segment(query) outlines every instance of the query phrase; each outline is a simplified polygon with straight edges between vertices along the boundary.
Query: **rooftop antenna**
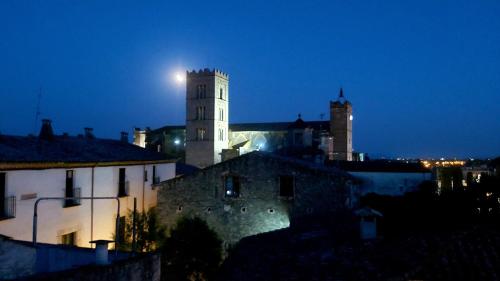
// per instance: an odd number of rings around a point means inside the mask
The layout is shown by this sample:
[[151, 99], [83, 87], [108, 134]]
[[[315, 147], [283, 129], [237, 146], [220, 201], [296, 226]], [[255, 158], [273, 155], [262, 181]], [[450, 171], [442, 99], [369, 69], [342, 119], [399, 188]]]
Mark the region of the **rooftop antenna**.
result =
[[37, 103], [35, 117], [34, 132], [32, 133], [36, 134], [36, 129], [38, 125], [39, 119], [41, 113], [40, 111], [40, 107], [42, 95], [42, 87], [40, 87], [39, 90], [37, 98]]

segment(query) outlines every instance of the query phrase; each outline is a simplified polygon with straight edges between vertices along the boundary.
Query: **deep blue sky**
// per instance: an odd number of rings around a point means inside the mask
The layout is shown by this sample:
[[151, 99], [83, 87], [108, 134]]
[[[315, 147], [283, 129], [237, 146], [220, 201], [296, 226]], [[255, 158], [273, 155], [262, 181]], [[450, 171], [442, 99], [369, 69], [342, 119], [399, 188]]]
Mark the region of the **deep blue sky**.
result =
[[51, 118], [56, 132], [82, 133], [85, 126], [93, 127], [99, 137], [118, 138], [119, 132], [137, 126], [154, 128], [169, 124], [183, 124], [185, 109], [184, 90], [174, 85], [170, 78], [175, 69], [219, 68], [230, 74], [230, 122], [250, 122], [293, 121], [300, 112], [305, 120], [317, 120], [322, 112], [328, 119], [329, 101], [336, 98], [340, 85], [354, 107], [354, 146], [356, 150], [387, 156], [478, 157], [500, 155], [500, 2], [496, 0], [466, 1], [395, 1], [226, 1], [0, 1], [0, 131], [5, 134], [25, 135], [35, 131], [35, 113], [38, 89], [42, 86], [41, 117]]

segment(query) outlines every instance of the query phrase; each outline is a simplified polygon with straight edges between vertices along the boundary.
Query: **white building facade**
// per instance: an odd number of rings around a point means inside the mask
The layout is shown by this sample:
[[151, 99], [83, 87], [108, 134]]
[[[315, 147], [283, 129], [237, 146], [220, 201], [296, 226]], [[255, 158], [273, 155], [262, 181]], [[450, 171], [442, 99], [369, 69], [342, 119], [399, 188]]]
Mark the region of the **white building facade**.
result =
[[[153, 184], [175, 177], [175, 163], [130, 144], [119, 141], [90, 139], [71, 137], [58, 137], [54, 140], [37, 140], [37, 138], [0, 136], [0, 201], [0, 234], [19, 240], [32, 241], [34, 206], [38, 199], [48, 197], [118, 197], [120, 202], [120, 217], [126, 216], [127, 212], [133, 209], [135, 197], [138, 211], [143, 211], [155, 206], [157, 201], [157, 190], [153, 189]], [[90, 241], [99, 239], [112, 240], [115, 232], [118, 204], [116, 199], [43, 200], [38, 203], [38, 213], [37, 242], [56, 244], [69, 244], [82, 247], [91, 247]], [[17, 151], [8, 151], [20, 142], [25, 148], [17, 147]], [[46, 152], [32, 152], [32, 147]], [[70, 148], [75, 148], [74, 154], [66, 151]], [[65, 151], [63, 155], [58, 155], [59, 150]], [[32, 154], [33, 160], [25, 159]], [[45, 153], [48, 157], [38, 155]], [[98, 159], [102, 161], [87, 161]], [[81, 158], [74, 157], [81, 154]]]

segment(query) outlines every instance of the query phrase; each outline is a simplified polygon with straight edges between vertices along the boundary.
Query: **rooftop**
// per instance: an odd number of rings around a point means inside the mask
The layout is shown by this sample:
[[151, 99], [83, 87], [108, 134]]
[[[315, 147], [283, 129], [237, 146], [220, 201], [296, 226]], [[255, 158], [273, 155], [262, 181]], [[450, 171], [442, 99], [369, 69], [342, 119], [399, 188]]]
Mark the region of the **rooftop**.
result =
[[56, 162], [73, 163], [106, 162], [141, 161], [157, 161], [166, 160], [164, 155], [159, 153], [153, 152], [123, 141], [118, 140], [91, 138], [80, 136], [53, 135], [52, 139], [48, 140], [33, 136], [20, 136], [0, 135], [0, 163], [52, 163]]
[[[229, 129], [234, 132], [245, 131], [286, 131], [291, 128], [295, 125], [296, 121], [292, 122], [279, 122], [245, 123], [237, 123], [229, 124]], [[330, 121], [304, 121], [300, 120], [304, 123], [300, 126], [311, 128], [317, 130], [329, 130], [330, 126]], [[175, 125], [171, 126], [165, 126], [151, 131], [157, 133], [164, 131], [185, 130], [185, 126], [181, 125]]]

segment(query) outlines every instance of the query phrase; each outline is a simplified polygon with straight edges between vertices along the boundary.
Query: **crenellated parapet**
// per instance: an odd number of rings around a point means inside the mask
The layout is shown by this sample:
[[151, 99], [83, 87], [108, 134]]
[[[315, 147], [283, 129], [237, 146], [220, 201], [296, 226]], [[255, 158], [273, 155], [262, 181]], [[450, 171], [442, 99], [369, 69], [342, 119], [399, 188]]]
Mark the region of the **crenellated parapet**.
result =
[[229, 75], [228, 74], [221, 71], [222, 70], [205, 68], [197, 71], [196, 70], [188, 71], [187, 72], [187, 77], [195, 77], [214, 76], [218, 76], [220, 77], [228, 80], [229, 79]]

